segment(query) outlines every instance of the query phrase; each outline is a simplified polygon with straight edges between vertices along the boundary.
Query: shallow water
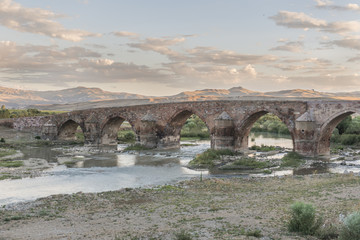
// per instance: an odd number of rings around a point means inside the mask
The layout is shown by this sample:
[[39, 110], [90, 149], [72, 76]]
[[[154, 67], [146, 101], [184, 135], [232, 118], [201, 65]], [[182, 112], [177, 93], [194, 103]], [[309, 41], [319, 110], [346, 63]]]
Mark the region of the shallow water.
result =
[[[153, 150], [138, 152], [93, 152], [85, 147], [74, 147], [69, 150], [63, 149], [52, 149], [48, 147], [30, 148], [22, 149], [26, 158], [44, 158], [52, 165], [41, 177], [0, 181], [0, 206], [11, 203], [33, 200], [55, 194], [68, 194], [78, 192], [100, 192], [127, 188], [146, 187], [173, 183], [202, 175], [204, 177], [258, 176], [262, 177], [269, 176], [277, 176], [297, 174], [301, 175], [314, 173], [331, 172], [343, 173], [347, 171], [360, 172], [360, 159], [350, 162], [355, 166], [343, 166], [339, 164], [343, 161], [336, 161], [330, 164], [294, 170], [279, 170], [273, 169], [273, 174], [251, 174], [247, 172], [238, 172], [224, 171], [209, 173], [208, 171], [192, 170], [185, 167], [190, 160], [210, 147], [210, 141], [197, 141], [195, 146], [183, 146], [179, 149], [171, 150]], [[292, 138], [275, 135], [262, 135], [257, 133], [250, 135], [249, 145], [273, 145], [292, 149]], [[77, 163], [72, 167], [57, 164], [57, 157], [76, 159]], [[280, 158], [286, 153], [279, 153], [266, 158], [271, 159]], [[124, 149], [125, 145], [118, 145], [118, 150]]]

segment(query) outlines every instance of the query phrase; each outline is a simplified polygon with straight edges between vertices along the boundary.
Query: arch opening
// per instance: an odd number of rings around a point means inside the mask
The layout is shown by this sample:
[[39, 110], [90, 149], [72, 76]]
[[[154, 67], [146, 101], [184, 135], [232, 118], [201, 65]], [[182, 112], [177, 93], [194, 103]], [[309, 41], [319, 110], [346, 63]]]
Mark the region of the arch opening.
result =
[[84, 134], [82, 129], [80, 125], [76, 122], [72, 120], [68, 120], [64, 123], [63, 123], [59, 129], [58, 134], [58, 139], [66, 141], [75, 141], [80, 143], [84, 142]]
[[169, 123], [165, 133], [165, 137], [163, 139], [163, 145], [167, 148], [176, 148], [180, 147], [180, 141], [185, 141], [206, 140], [210, 140], [210, 133], [209, 128], [205, 121], [200, 116], [193, 112], [188, 110], [185, 110], [178, 113], [173, 117]]
[[133, 128], [131, 124], [123, 118], [116, 116], [118, 117], [113, 117], [108, 119], [104, 125], [103, 125], [101, 133], [101, 144], [106, 145], [116, 145], [119, 143], [131, 143], [135, 142], [137, 138], [136, 134], [133, 130]]
[[350, 145], [360, 144], [360, 117], [353, 117], [354, 111], [346, 111], [336, 115], [323, 124], [320, 131], [320, 135], [318, 139], [317, 150], [317, 154], [321, 156], [330, 156], [330, 150], [331, 144]]
[[239, 137], [238, 137], [240, 144], [242, 150], [247, 150], [248, 148], [256, 150], [261, 149], [261, 145], [268, 146], [287, 148], [294, 149], [294, 139], [293, 134], [291, 130], [287, 124], [285, 120], [274, 114], [267, 111], [260, 111], [251, 115], [245, 120], [243, 125], [239, 132]]

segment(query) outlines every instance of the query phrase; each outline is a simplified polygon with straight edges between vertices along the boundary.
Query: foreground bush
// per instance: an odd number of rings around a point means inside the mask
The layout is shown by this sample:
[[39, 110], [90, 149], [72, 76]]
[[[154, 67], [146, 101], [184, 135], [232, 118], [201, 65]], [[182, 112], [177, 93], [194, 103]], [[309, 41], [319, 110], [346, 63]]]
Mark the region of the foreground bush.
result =
[[298, 232], [307, 235], [314, 235], [321, 225], [322, 223], [322, 218], [316, 219], [316, 212], [314, 207], [310, 204], [306, 204], [302, 202], [295, 202], [295, 203], [291, 205], [291, 218], [289, 222], [287, 227], [290, 232]]
[[355, 212], [347, 216], [344, 220], [343, 225], [340, 232], [339, 237], [340, 240], [359, 240], [360, 238], [360, 211], [356, 212]]

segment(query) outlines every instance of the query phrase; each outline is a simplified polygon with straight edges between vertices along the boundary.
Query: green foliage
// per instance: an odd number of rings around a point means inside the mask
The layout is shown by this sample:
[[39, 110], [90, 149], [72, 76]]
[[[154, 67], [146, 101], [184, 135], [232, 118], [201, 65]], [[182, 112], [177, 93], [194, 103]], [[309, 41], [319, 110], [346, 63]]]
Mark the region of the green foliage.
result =
[[343, 225], [341, 228], [339, 236], [339, 240], [359, 240], [360, 238], [360, 211], [356, 212], [355, 212], [347, 216], [344, 220]]
[[331, 138], [331, 142], [334, 143], [338, 143], [344, 145], [360, 145], [360, 117], [357, 117], [353, 118], [350, 116], [348, 116], [341, 122], [337, 125], [332, 134]]
[[281, 167], [297, 167], [303, 163], [304, 161], [303, 157], [299, 154], [295, 152], [290, 152], [285, 155], [284, 156], [282, 159]]
[[287, 127], [276, 115], [270, 114], [266, 114], [258, 119], [254, 124], [252, 127], [251, 131], [254, 132], [267, 132], [285, 134], [289, 134], [289, 131]]
[[145, 150], [149, 150], [150, 148], [144, 146], [139, 144], [135, 144], [131, 145], [125, 148], [124, 151], [138, 151]]
[[206, 125], [199, 117], [195, 115], [191, 115], [187, 120], [181, 130], [180, 136], [183, 138], [192, 138], [205, 139], [209, 139], [210, 137], [210, 135], [208, 129]]
[[23, 162], [21, 161], [1, 161], [0, 163], [0, 167], [14, 168], [23, 166]]
[[346, 132], [347, 128], [351, 125], [352, 121], [352, 117], [350, 116], [347, 117], [339, 123], [336, 127], [338, 130], [340, 135]]
[[175, 233], [175, 240], [191, 240], [193, 239], [192, 235], [184, 230], [180, 230], [182, 231]]
[[258, 238], [262, 237], [261, 230], [257, 229], [255, 230], [249, 230], [244, 234], [247, 236], [252, 236]]
[[302, 202], [295, 202], [295, 203], [291, 205], [291, 218], [287, 225], [289, 231], [292, 232], [298, 232], [307, 235], [314, 235], [319, 228], [323, 222], [321, 218], [317, 218], [316, 215], [316, 211], [314, 207], [310, 204], [306, 204]]
[[[16, 118], [23, 117], [40, 116], [52, 115], [57, 114], [63, 113], [66, 111], [44, 111], [36, 109], [10, 109], [9, 112], [9, 116], [5, 118]], [[1, 112], [1, 109], [0, 111]], [[1, 117], [1, 114], [0, 115]]]
[[12, 155], [16, 153], [16, 150], [12, 149], [0, 149], [0, 157], [3, 157]]
[[327, 224], [322, 226], [317, 230], [316, 235], [316, 236], [318, 239], [325, 240], [337, 239], [339, 235], [339, 230], [337, 226], [338, 225], [331, 224]]
[[136, 137], [135, 133], [131, 130], [123, 130], [118, 132], [118, 138], [117, 138], [119, 142], [130, 143], [134, 143], [136, 141]]
[[250, 150], [254, 150], [262, 152], [267, 152], [277, 150], [279, 149], [275, 146], [271, 146], [263, 145], [264, 144], [260, 145], [262, 146], [254, 145], [249, 148]]
[[77, 131], [75, 134], [76, 137], [76, 141], [80, 141], [81, 142], [85, 141], [85, 139], [84, 135], [82, 131]]
[[189, 165], [192, 166], [211, 167], [215, 166], [214, 165], [214, 160], [220, 159], [220, 156], [223, 155], [228, 155], [232, 156], [236, 154], [232, 151], [227, 149], [217, 150], [211, 149], [207, 149], [206, 151], [202, 153], [197, 155], [194, 159], [189, 162]]
[[250, 167], [248, 168], [255, 169], [261, 169], [271, 167], [270, 162], [258, 161], [254, 158], [240, 158], [234, 162], [234, 165], [239, 166]]

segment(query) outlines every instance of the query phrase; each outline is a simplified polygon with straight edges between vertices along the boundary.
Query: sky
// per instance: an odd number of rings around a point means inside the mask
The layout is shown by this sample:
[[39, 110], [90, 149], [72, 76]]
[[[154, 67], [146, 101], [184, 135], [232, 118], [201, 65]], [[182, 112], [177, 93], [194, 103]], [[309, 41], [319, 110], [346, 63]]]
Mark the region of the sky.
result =
[[331, 92], [348, 91], [360, 91], [360, 0], [341, 0], [336, 1], [320, 0], [183, 0], [179, 1], [155, 0], [0, 0], [0, 86], [28, 90], [57, 90], [79, 86], [100, 88], [107, 91], [135, 93], [154, 96], [165, 96], [198, 89], [226, 89], [239, 86], [256, 91], [273, 91], [297, 88]]

